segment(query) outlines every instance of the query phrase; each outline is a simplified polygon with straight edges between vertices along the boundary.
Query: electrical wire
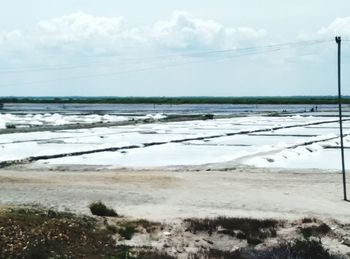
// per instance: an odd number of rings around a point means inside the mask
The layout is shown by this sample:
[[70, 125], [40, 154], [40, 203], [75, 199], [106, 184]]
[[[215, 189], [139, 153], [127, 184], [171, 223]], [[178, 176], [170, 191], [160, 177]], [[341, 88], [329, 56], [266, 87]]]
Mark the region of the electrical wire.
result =
[[[36, 81], [19, 83], [15, 83], [0, 85], [1, 88], [6, 87], [24, 85], [39, 84], [46, 83], [50, 83], [54, 82], [71, 80], [84, 79], [100, 77], [111, 76], [121, 75], [126, 74], [138, 72], [142, 72], [161, 69], [168, 68], [176, 67], [185, 65], [203, 63], [207, 63], [209, 60], [196, 60], [198, 61], [185, 62], [174, 64], [162, 64], [157, 66], [140, 68], [139, 69], [135, 69], [120, 71], [105, 73], [90, 75], [75, 76], [69, 77], [60, 78], [45, 80]], [[245, 53], [239, 54], [232, 56], [228, 56], [217, 59], [210, 61], [217, 61], [230, 59], [245, 56], [263, 54], [278, 51], [282, 49], [273, 49], [252, 53]]]
[[[280, 47], [289, 47], [301, 45], [310, 45], [328, 42], [329, 40], [312, 40], [308, 41], [301, 41], [284, 43], [261, 46], [242, 48], [235, 48], [220, 50], [199, 51], [193, 52], [189, 52], [182, 54], [177, 54], [148, 57], [134, 58], [126, 58], [130, 61], [126, 63], [123, 57], [123, 65], [139, 63], [141, 60], [156, 59], [161, 59], [179, 57], [201, 57], [210, 55], [227, 53], [234, 52], [241, 52], [250, 51]], [[5, 74], [26, 73], [47, 71], [64, 70], [79, 69], [85, 67], [89, 67], [92, 65], [109, 66], [112, 64], [109, 62], [84, 62], [86, 63], [74, 64], [62, 64], [58, 66], [51, 66], [47, 67], [43, 66], [35, 67], [29, 67], [17, 69], [10, 69], [0, 70], [0, 74]]]
[[[60, 81], [83, 79], [99, 77], [112, 76], [154, 70], [175, 67], [192, 64], [204, 63], [210, 61], [210, 62], [246, 56], [262, 54], [279, 51], [283, 49], [288, 48], [292, 46], [303, 45], [312, 45], [321, 43], [330, 42], [330, 40], [314, 40], [310, 41], [304, 41], [284, 43], [268, 45], [257, 47], [251, 47], [247, 48], [218, 50], [196, 52], [192, 52], [190, 56], [184, 56], [194, 58], [204, 57], [208, 58], [208, 55], [216, 54], [229, 53], [242, 52], [235, 55], [225, 56], [215, 56], [210, 59], [199, 60], [179, 63], [173, 64], [157, 64], [156, 66], [146, 67], [135, 69], [126, 70], [104, 73], [99, 74], [75, 76], [52, 79], [45, 80], [41, 80], [29, 82], [15, 83], [0, 85], [1, 88], [6, 87], [24, 85], [38, 84], [49, 83]], [[52, 68], [52, 70], [63, 69], [62, 67], [55, 67], [57, 68]], [[174, 55], [166, 55], [169, 57], [174, 57]], [[72, 69], [73, 65], [69, 68], [67, 67], [66, 69]], [[43, 69], [42, 71], [47, 71], [47, 69]], [[162, 58], [162, 63], [164, 60]]]

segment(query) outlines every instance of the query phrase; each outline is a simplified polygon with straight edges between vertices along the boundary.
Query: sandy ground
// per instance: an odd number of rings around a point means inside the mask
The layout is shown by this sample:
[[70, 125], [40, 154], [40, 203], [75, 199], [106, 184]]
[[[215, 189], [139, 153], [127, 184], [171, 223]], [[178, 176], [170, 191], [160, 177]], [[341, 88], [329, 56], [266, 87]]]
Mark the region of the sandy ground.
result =
[[93, 201], [100, 200], [112, 207], [119, 213], [131, 217], [165, 221], [187, 217], [202, 217], [222, 215], [233, 216], [266, 217], [296, 219], [306, 216], [312, 216], [324, 219], [335, 219], [345, 222], [350, 222], [350, 202], [343, 201], [341, 175], [335, 172], [305, 171], [291, 171], [272, 169], [262, 169], [238, 166], [234, 168], [223, 170], [212, 170], [208, 171], [204, 168], [137, 170], [125, 169], [105, 170], [101, 169], [69, 170], [30, 169], [26, 168], [0, 170], [0, 205], [40, 204], [46, 207], [83, 213], [89, 213], [88, 204]]

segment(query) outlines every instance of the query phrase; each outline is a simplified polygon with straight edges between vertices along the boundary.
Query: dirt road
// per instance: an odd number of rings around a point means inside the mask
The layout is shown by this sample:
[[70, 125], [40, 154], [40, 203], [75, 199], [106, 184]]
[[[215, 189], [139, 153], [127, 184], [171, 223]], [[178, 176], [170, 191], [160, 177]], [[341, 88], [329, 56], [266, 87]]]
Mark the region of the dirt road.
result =
[[201, 217], [222, 215], [231, 216], [239, 216], [285, 218], [299, 218], [305, 216], [313, 216], [321, 218], [332, 218], [350, 223], [350, 203], [342, 201], [342, 191], [341, 174], [332, 172], [298, 171], [285, 171], [274, 169], [261, 169], [245, 167], [238, 167], [224, 171], [216, 170], [207, 171], [203, 169], [197, 170], [169, 170], [165, 169], [149, 170], [128, 170], [124, 169], [116, 170], [83, 170], [15, 169], [1, 169], [0, 174], [0, 205], [38, 204], [51, 208], [63, 210], [67, 209], [76, 212], [89, 213], [87, 206], [92, 201], [100, 200], [112, 207], [119, 213], [127, 216], [157, 220], [170, 220], [181, 217]]

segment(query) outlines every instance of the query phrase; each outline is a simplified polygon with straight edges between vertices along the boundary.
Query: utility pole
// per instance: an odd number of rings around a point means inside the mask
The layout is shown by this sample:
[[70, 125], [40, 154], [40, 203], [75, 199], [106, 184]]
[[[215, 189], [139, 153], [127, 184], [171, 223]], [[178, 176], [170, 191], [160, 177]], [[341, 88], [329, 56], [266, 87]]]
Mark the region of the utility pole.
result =
[[343, 185], [344, 196], [344, 200], [347, 201], [346, 181], [345, 163], [344, 152], [343, 132], [342, 115], [342, 105], [341, 86], [341, 38], [342, 37], [338, 36], [334, 38], [338, 46], [338, 101], [339, 115], [340, 133], [341, 153], [342, 165]]

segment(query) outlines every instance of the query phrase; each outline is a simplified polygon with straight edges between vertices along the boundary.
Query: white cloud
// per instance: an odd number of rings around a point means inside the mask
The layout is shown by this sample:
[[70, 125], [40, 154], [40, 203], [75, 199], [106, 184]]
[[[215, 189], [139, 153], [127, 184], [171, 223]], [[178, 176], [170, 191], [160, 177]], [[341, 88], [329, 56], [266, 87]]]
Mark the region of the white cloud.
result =
[[133, 40], [128, 30], [124, 28], [124, 22], [122, 17], [99, 17], [90, 15], [80, 11], [71, 14], [45, 21], [39, 21], [34, 38], [35, 43], [42, 47], [53, 47], [73, 50], [88, 51], [95, 51], [100, 50], [108, 52], [116, 48], [119, 43], [126, 41]]
[[77, 12], [72, 14], [46, 21], [39, 22], [38, 26], [41, 32], [45, 34], [45, 36], [56, 37], [59, 39], [67, 40], [67, 41], [83, 39], [90, 39], [95, 37], [108, 38], [116, 36], [121, 32], [122, 18], [118, 17], [106, 18], [108, 17], [95, 17], [91, 15], [86, 14], [82, 12]]
[[243, 44], [251, 44], [263, 38], [266, 34], [265, 30], [256, 30], [252, 28], [244, 27], [234, 28], [225, 26], [213, 20], [204, 20], [191, 17], [187, 12], [175, 12], [173, 15], [171, 20], [167, 21], [160, 21], [153, 26], [152, 32], [155, 40], [168, 47], [175, 48], [230, 48], [242, 45]]
[[15, 31], [5, 32], [0, 32], [0, 44], [17, 42], [21, 40], [22, 36], [22, 32], [19, 30], [13, 30]]
[[[324, 44], [313, 45], [305, 46], [298, 48], [295, 57], [290, 59], [293, 63], [295, 60], [299, 60], [299, 62], [306, 63], [306, 62], [311, 63], [318, 64], [322, 63], [329, 64], [330, 62], [334, 62], [335, 55], [334, 54], [335, 52], [328, 46], [333, 46], [333, 50], [335, 50], [335, 42], [334, 40], [335, 36], [340, 36], [344, 39], [350, 40], [350, 17], [345, 17], [341, 18], [337, 18], [326, 26], [321, 27], [313, 32], [309, 32], [298, 35], [298, 39], [304, 41], [321, 41], [321, 44], [324, 40]], [[344, 53], [348, 53], [348, 48], [343, 48]]]
[[320, 28], [319, 30], [312, 32], [303, 33], [298, 35], [299, 40], [330, 40], [334, 38], [336, 36], [341, 36], [345, 38], [350, 38], [350, 17], [344, 17], [342, 18], [337, 18], [329, 24], [326, 26]]
[[326, 27], [321, 28], [318, 32], [318, 35], [323, 36], [340, 36], [349, 37], [350, 35], [350, 17], [346, 17], [342, 18], [338, 18], [336, 19]]
[[37, 50], [43, 49], [66, 50], [81, 52], [107, 53], [117, 51], [125, 47], [131, 46], [179, 49], [203, 49], [208, 48], [212, 49], [231, 48], [249, 45], [253, 45], [265, 37], [266, 33], [264, 29], [257, 30], [252, 28], [244, 27], [234, 28], [225, 26], [214, 20], [206, 20], [195, 18], [184, 12], [175, 12], [169, 20], [156, 22], [154, 25], [134, 27], [128, 26], [122, 17], [104, 17], [94, 16], [80, 11], [68, 15], [39, 22], [34, 28], [19, 30], [8, 33], [0, 33], [0, 43], [17, 46], [14, 42], [19, 41], [25, 42], [27, 46], [31, 46]]

